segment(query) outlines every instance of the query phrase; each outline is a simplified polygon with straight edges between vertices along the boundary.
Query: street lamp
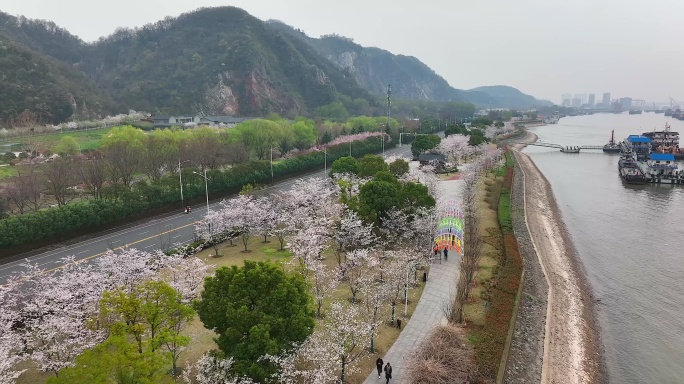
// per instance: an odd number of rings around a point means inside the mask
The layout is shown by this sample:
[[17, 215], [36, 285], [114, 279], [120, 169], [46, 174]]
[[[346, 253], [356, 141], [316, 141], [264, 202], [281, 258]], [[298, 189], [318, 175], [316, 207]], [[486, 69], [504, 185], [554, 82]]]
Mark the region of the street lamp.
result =
[[178, 169], [179, 175], [180, 191], [182, 206], [184, 207], [183, 187], [182, 182], [182, 171], [181, 164], [186, 163], [184, 162], [189, 162], [190, 160], [181, 161], [179, 157]]
[[209, 212], [209, 208], [208, 189], [208, 180], [209, 180], [206, 175], [206, 167], [204, 170], [204, 175], [201, 174], [195, 171], [193, 171], [193, 173], [203, 177], [205, 181], [205, 191], [206, 197], [207, 215]]

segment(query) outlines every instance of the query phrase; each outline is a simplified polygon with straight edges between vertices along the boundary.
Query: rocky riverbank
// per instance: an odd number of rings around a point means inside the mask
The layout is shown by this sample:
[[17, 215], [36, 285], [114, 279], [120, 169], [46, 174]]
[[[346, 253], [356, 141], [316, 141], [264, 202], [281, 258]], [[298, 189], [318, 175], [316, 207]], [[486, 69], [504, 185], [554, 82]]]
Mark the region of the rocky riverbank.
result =
[[[593, 297], [574, 247], [570, 239], [555, 201], [550, 185], [528, 156], [518, 151], [520, 146], [513, 151], [517, 161], [516, 177], [512, 198], [514, 228], [524, 260], [525, 276], [521, 301], [505, 379], [505, 383], [601, 383], [606, 381], [600, 352], [601, 345], [595, 319]], [[531, 142], [537, 140], [535, 135], [528, 133], [522, 141]]]

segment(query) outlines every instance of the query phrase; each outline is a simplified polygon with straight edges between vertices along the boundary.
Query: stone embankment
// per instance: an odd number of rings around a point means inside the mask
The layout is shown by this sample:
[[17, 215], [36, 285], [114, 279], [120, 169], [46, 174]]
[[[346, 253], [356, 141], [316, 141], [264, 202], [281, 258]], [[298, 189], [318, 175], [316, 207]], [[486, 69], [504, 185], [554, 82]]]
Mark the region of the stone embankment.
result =
[[[605, 379], [602, 361], [600, 354], [601, 345], [595, 319], [592, 296], [576, 252], [568, 234], [548, 182], [527, 155], [519, 152], [520, 146], [513, 151], [517, 161], [517, 170], [512, 199], [514, 228], [524, 260], [525, 280], [505, 379], [505, 383], [602, 383]], [[523, 141], [531, 142], [537, 139], [535, 135], [528, 133]]]

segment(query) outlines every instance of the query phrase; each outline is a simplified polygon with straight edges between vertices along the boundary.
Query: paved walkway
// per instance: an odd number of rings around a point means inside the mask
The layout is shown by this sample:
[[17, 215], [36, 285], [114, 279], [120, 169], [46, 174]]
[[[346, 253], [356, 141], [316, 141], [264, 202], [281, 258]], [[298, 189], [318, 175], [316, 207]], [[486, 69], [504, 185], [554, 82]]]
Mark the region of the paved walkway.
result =
[[[455, 290], [456, 280], [459, 274], [460, 258], [456, 256], [455, 252], [450, 252], [449, 261], [437, 261], [431, 265], [428, 276], [428, 280], [422, 294], [415, 311], [390, 349], [382, 358], [385, 362], [390, 362], [393, 368], [393, 377], [390, 384], [401, 384], [404, 379], [403, 370], [408, 359], [436, 326], [446, 321], [442, 308], [444, 303], [451, 299]], [[440, 187], [443, 191], [439, 202], [454, 199], [460, 200], [461, 180], [449, 180], [440, 182]], [[365, 384], [385, 383], [384, 372], [380, 380], [377, 376], [377, 372], [374, 368], [373, 371], [364, 382]]]

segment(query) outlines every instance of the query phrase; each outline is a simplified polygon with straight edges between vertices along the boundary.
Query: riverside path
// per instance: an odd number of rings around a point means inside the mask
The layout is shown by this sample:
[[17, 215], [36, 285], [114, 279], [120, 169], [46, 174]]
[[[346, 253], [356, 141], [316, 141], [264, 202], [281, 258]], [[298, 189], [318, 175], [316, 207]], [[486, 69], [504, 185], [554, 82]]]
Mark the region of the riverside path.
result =
[[[390, 349], [384, 356], [380, 356], [385, 363], [389, 362], [393, 368], [391, 383], [398, 384], [405, 383], [405, 370], [408, 360], [422, 344], [422, 343], [436, 326], [446, 322], [446, 318], [442, 310], [444, 303], [452, 299], [454, 295], [455, 287], [460, 270], [460, 257], [451, 252], [448, 261], [437, 261], [432, 264], [429, 271], [428, 279], [415, 311]], [[444, 180], [439, 183], [440, 191], [439, 204], [450, 200], [461, 201], [461, 188], [462, 180]], [[377, 375], [377, 371], [374, 368], [363, 384], [376, 384], [385, 381], [384, 374], [380, 380]]]

